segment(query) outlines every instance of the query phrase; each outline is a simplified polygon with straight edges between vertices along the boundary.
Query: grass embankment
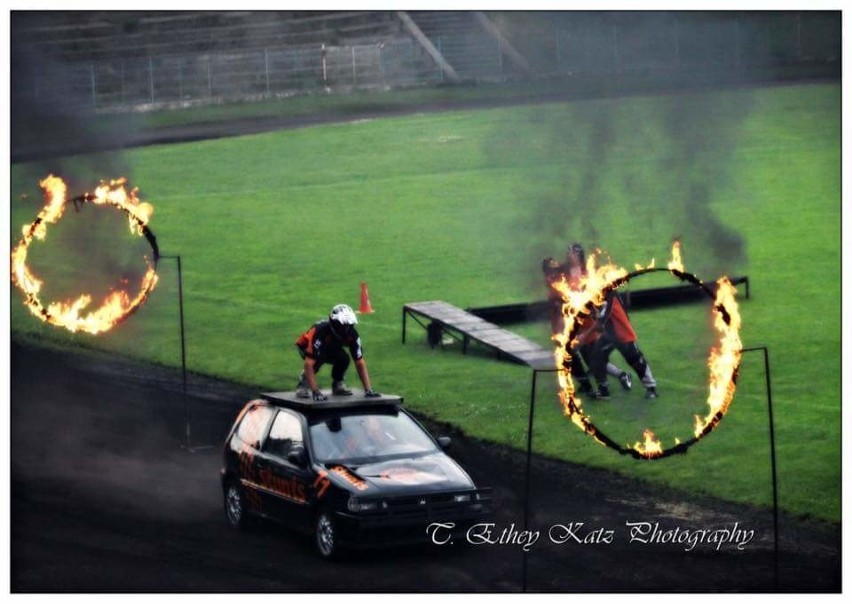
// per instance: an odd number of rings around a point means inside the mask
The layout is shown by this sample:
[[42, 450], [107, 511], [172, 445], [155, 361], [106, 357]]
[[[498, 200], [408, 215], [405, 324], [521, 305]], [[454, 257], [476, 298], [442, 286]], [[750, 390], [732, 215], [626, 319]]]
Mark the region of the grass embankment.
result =
[[[476, 436], [524, 448], [531, 372], [476, 351], [464, 357], [455, 349], [429, 350], [421, 328], [410, 325], [408, 344], [400, 344], [401, 308], [405, 302], [442, 299], [461, 307], [530, 301], [544, 297], [538, 262], [545, 255], [561, 256], [571, 239], [605, 248], [619, 265], [666, 263], [673, 236], [683, 237], [685, 267], [707, 281], [722, 274], [750, 276], [752, 299], [741, 299], [743, 345], [770, 347], [781, 506], [792, 513], [840, 521], [840, 88], [835, 84], [578, 102], [393, 118], [135, 150], [125, 154], [132, 182], [156, 209], [151, 225], [164, 254], [182, 255], [188, 360], [190, 370], [277, 389], [293, 388], [300, 363], [292, 344], [298, 334], [340, 301], [358, 307], [360, 282], [367, 281], [375, 313], [360, 318], [366, 353], [376, 389], [401, 393], [410, 407]], [[551, 382], [540, 384], [534, 446], [541, 453], [735, 501], [771, 504], [766, 398], [762, 356], [745, 357], [735, 403], [717, 430], [687, 454], [656, 462], [641, 462], [619, 456], [595, 443], [562, 418]], [[705, 361], [712, 338], [706, 306], [694, 306], [632, 313], [641, 344], [660, 383], [661, 399], [648, 404], [637, 390], [587, 408], [598, 425], [620, 441], [633, 442], [650, 426], [668, 444], [687, 433], [707, 394]], [[18, 335], [105, 349], [168, 365], [180, 364], [175, 263], [163, 260], [159, 286], [143, 309], [118, 329], [99, 337], [65, 334], [30, 318], [13, 292], [12, 329]], [[47, 242], [33, 247], [32, 265], [46, 279], [45, 296], [70, 293], [120, 244], [105, 245], [92, 233], [85, 254], [80, 249], [73, 215], [49, 231]], [[38, 211], [36, 181], [54, 167], [42, 164], [13, 166], [12, 238]], [[99, 173], [93, 158], [63, 159], [62, 172], [82, 180], [116, 175]], [[515, 329], [547, 346], [547, 326], [533, 323]], [[672, 283], [664, 274], [630, 286]], [[106, 211], [84, 207], [82, 216]]]

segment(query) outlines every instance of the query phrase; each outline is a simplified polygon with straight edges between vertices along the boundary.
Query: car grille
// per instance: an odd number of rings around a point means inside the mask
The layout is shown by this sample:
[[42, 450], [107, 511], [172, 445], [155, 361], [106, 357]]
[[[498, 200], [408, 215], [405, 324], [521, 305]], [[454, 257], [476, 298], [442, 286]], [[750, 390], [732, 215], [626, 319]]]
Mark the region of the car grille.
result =
[[[491, 494], [490, 489], [481, 489], [474, 491], [467, 491], [429, 494], [416, 496], [390, 497], [381, 499], [382, 503], [379, 509], [363, 516], [367, 517], [378, 517], [406, 522], [452, 520], [483, 515], [490, 512], [490, 506]], [[469, 495], [471, 500], [460, 502], [454, 500], [457, 495]]]
[[[415, 496], [388, 497], [375, 500], [379, 503], [378, 509], [343, 515], [347, 528], [344, 540], [354, 547], [366, 547], [399, 543], [428, 543], [427, 527], [434, 522], [453, 524], [452, 530], [460, 534], [470, 526], [491, 516], [491, 488], [475, 490], [458, 491]], [[470, 495], [470, 501], [455, 501], [455, 497], [461, 495]]]

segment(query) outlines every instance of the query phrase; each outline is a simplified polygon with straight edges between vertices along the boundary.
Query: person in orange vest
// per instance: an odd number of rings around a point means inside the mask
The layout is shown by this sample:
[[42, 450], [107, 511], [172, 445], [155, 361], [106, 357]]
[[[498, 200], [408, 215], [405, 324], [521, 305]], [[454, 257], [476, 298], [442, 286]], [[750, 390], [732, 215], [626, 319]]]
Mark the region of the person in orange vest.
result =
[[[598, 387], [594, 395], [597, 399], [608, 399], [610, 395], [607, 380], [609, 369], [609, 358], [612, 351], [616, 348], [638, 376], [646, 390], [646, 398], [653, 399], [658, 397], [657, 384], [646, 358], [637, 345], [637, 335], [630, 322], [626, 312], [616, 291], [612, 289], [607, 295], [604, 302], [597, 310], [597, 318], [588, 329], [596, 335], [589, 336], [586, 358]], [[586, 273], [585, 258], [582, 245], [575, 243], [569, 247], [566, 258], [566, 263], [569, 267], [569, 273], [581, 275]]]
[[599, 313], [596, 327], [602, 334], [596, 343], [592, 357], [592, 371], [598, 383], [598, 398], [606, 398], [609, 394], [606, 378], [606, 365], [612, 350], [617, 349], [638, 376], [646, 390], [645, 398], [650, 399], [658, 398], [657, 384], [647, 360], [637, 344], [637, 336], [618, 295], [614, 290], [608, 293]]
[[345, 396], [354, 394], [343, 381], [350, 362], [350, 356], [354, 362], [367, 397], [377, 397], [381, 395], [372, 390], [359, 334], [355, 328], [357, 317], [353, 309], [346, 304], [337, 304], [331, 311], [327, 320], [319, 321], [297, 339], [295, 344], [304, 362], [304, 366], [296, 390], [296, 396], [300, 398], [312, 398], [316, 401], [324, 401], [328, 398], [319, 390], [315, 373], [326, 363], [332, 363], [332, 394]]
[[[576, 248], [569, 248], [569, 257], [573, 249], [574, 256], [568, 258], [565, 264], [560, 264], [550, 256], [542, 260], [542, 269], [548, 289], [548, 313], [551, 325], [551, 333], [558, 334], [564, 332], [563, 301], [561, 293], [554, 286], [564, 280], [572, 289], [581, 288], [580, 279], [585, 272], [585, 257], [581, 246], [575, 244]], [[595, 321], [588, 318], [580, 319], [579, 335], [577, 337], [578, 345], [568, 351], [571, 355], [570, 367], [566, 367], [579, 385], [579, 393], [597, 397], [598, 393], [592, 385], [589, 374], [591, 368], [590, 361], [599, 332], [594, 329]], [[628, 373], [622, 370], [613, 363], [607, 362], [604, 367], [607, 373], [618, 378], [624, 390], [630, 390], [633, 384]]]

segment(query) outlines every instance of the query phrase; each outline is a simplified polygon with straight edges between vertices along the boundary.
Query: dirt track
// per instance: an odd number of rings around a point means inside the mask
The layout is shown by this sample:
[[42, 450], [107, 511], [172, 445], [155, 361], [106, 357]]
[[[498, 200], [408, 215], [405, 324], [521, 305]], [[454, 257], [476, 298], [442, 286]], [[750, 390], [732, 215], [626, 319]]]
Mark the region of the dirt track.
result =
[[[431, 545], [354, 557], [331, 567], [318, 559], [306, 539], [268, 525], [243, 535], [229, 531], [224, 522], [218, 476], [221, 442], [238, 407], [254, 393], [254, 389], [191, 376], [189, 410], [193, 446], [214, 445], [191, 452], [181, 448], [186, 424], [179, 372], [103, 356], [60, 353], [13, 342], [11, 348], [11, 592], [326, 592], [554, 592], [663, 592], [774, 591], [775, 585], [771, 512], [656, 490], [619, 476], [543, 459], [534, 459], [530, 527], [542, 533], [525, 558], [520, 546], [479, 544], [463, 548]], [[810, 524], [781, 516], [779, 588], [783, 591], [840, 591], [840, 527]], [[524, 454], [454, 434], [451, 452], [481, 485], [493, 486], [497, 510], [494, 533], [524, 527]], [[756, 531], [741, 550], [731, 543], [718, 549], [707, 543], [685, 552], [686, 545], [631, 542], [626, 522], [659, 523], [661, 528], [687, 530], [733, 528]], [[551, 544], [546, 531], [557, 525], [572, 526], [575, 535], [599, 542]], [[612, 530], [611, 543], [601, 543]]]

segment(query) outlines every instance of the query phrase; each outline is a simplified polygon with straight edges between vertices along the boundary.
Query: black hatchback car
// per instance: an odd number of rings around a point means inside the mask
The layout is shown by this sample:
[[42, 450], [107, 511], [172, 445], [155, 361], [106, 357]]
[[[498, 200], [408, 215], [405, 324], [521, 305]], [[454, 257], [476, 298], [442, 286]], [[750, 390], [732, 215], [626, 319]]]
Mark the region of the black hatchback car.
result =
[[401, 405], [402, 399], [397, 396], [365, 397], [357, 390], [353, 396], [330, 396], [326, 403], [297, 398], [294, 392], [265, 393], [245, 405], [227, 437], [221, 474], [226, 518], [230, 525], [241, 529], [251, 516], [273, 519], [297, 530], [314, 534], [317, 552], [324, 558], [336, 557], [342, 547], [361, 547], [428, 540], [427, 527], [433, 523], [443, 523], [459, 533], [490, 515], [490, 489], [477, 489], [468, 474], [442, 450], [449, 445], [449, 438], [434, 439]]

